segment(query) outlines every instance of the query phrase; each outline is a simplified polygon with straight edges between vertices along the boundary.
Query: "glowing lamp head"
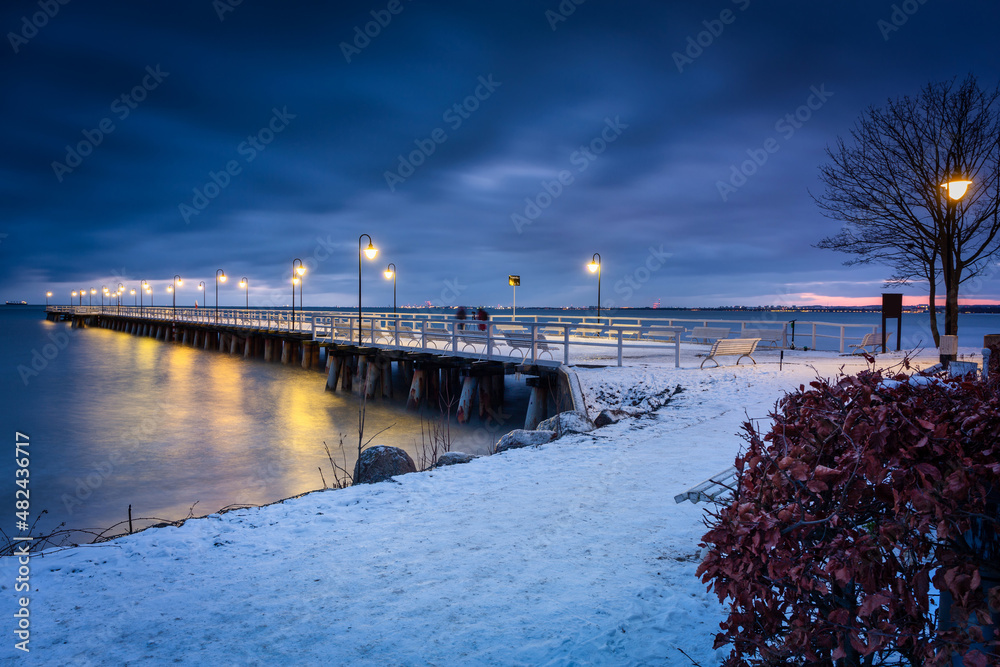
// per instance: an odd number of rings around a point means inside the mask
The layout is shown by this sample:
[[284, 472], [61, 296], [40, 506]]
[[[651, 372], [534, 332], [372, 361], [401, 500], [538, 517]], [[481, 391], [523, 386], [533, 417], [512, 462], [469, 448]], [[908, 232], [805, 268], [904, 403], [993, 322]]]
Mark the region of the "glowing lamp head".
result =
[[48, 292], [46, 292], [46, 296], [49, 297], [50, 297], [54, 294], [50, 291]]
[[183, 281], [182, 279], [178, 277], [176, 280], [176, 284], [179, 286], [183, 285]]
[[134, 296], [136, 294], [136, 290], [135, 289], [131, 289], [130, 292], [130, 294]]
[[76, 297], [77, 296], [77, 292], [76, 291], [72, 291], [71, 294], [72, 297]]
[[293, 285], [297, 285], [300, 283], [300, 279], [297, 277], [293, 277], [292, 281]]
[[587, 265], [588, 270], [592, 273], [596, 273], [600, 267], [600, 264], [592, 261], [592, 262]]
[[941, 184], [941, 187], [945, 188], [949, 198], [953, 200], [960, 200], [967, 192], [969, 187], [972, 183], [972, 181], [966, 180], [954, 180]]
[[394, 275], [394, 271], [388, 269], [384, 271], [384, 275], [387, 280], [388, 280], [392, 279]]
[[173, 292], [173, 288], [172, 286], [168, 286], [167, 289], [168, 293], [171, 292]]
[[296, 272], [299, 276], [303, 276], [306, 272], [306, 268], [304, 265], [300, 265], [296, 267]]
[[227, 278], [228, 277], [224, 274], [223, 274], [219, 276], [219, 280], [222, 282], [226, 282]]
[[95, 292], [97, 292], [95, 288], [91, 288], [90, 292], [92, 295], [97, 293]]
[[374, 247], [372, 243], [370, 242], [367, 248], [364, 249], [364, 252], [368, 259], [373, 259], [376, 257], [378, 250]]
[[244, 288], [246, 288], [247, 284], [247, 282], [246, 281], [242, 281], [239, 283], [239, 287]]
[[147, 285], [145, 288], [145, 292], [148, 294], [152, 293], [151, 292], [151, 288]]

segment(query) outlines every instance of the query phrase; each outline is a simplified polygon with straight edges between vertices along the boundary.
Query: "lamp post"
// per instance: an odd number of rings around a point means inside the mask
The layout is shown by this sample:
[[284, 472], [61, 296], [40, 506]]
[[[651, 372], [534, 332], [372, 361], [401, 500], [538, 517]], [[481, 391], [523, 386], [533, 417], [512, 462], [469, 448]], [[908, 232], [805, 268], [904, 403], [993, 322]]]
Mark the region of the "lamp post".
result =
[[216, 292], [215, 315], [215, 323], [218, 324], [219, 314], [219, 295], [218, 291], [219, 287], [219, 282], [225, 282], [227, 279], [227, 277], [222, 269], [217, 269], [216, 274]]
[[49, 303], [49, 298], [51, 297], [53, 293], [51, 291], [47, 291], [45, 297], [46, 295], [46, 307], [48, 307]]
[[153, 300], [153, 292], [150, 285], [147, 284], [145, 289], [146, 293], [150, 296], [150, 303], [151, 307], [154, 305]]
[[601, 277], [602, 261], [599, 253], [594, 253], [591, 263], [587, 265], [587, 267], [591, 273], [597, 273], [598, 279], [598, 293], [597, 320], [598, 324], [601, 324]]
[[246, 303], [246, 308], [249, 309], [248, 291], [248, 287], [249, 283], [247, 278], [243, 277], [240, 281], [239, 286], [245, 289]]
[[72, 298], [76, 298], [78, 293], [75, 290], [71, 292], [71, 301], [70, 305], [72, 305]]
[[361, 344], [362, 340], [362, 294], [361, 290], [362, 268], [361, 256], [362, 248], [361, 249], [362, 238], [369, 237], [369, 242], [368, 247], [364, 249], [364, 253], [370, 260], [375, 258], [377, 254], [377, 250], [373, 245], [371, 237], [367, 234], [363, 234], [359, 236], [359, 253], [358, 257], [359, 277], [359, 293], [358, 310], [359, 314], [358, 331], [358, 343]]
[[136, 291], [133, 287], [130, 292], [134, 299], [133, 298], [134, 304], [132, 305], [136, 306], [137, 305], [136, 296]]
[[396, 268], [394, 263], [389, 263], [384, 273], [385, 279], [392, 279], [393, 283], [393, 314], [395, 319], [397, 310], [396, 305]]
[[91, 288], [89, 294], [90, 294], [89, 301], [89, 306], [92, 307], [93, 305], [92, 301], [93, 299], [93, 295], [97, 293], [95, 288]]
[[79, 304], [82, 308], [82, 296], [88, 293], [86, 289], [80, 289], [79, 292], [79, 299], [80, 299]]
[[290, 327], [294, 325], [295, 317], [295, 286], [300, 285], [300, 310], [302, 306], [301, 299], [301, 278], [305, 272], [305, 268], [301, 259], [295, 258], [292, 262], [292, 303], [291, 322]]
[[175, 323], [176, 321], [176, 287], [182, 285], [183, 281], [179, 275], [175, 274], [173, 278], [172, 284], [169, 289], [173, 296], [172, 301], [172, 322]]
[[125, 289], [124, 285], [119, 282], [117, 290], [117, 303], [116, 314], [120, 315], [121, 307], [121, 295], [124, 293]]
[[141, 280], [140, 283], [139, 298], [140, 318], [143, 313], [143, 292], [149, 292], [149, 285], [145, 280]]
[[102, 315], [104, 312], [104, 299], [107, 294], [109, 297], [109, 291], [106, 286], [102, 285], [101, 304], [101, 309]]
[[[204, 306], [207, 301], [207, 289], [204, 281], [200, 281], [198, 285], [198, 290], [203, 292], [206, 296], [202, 300]], [[196, 301], [196, 308], [197, 306], [197, 299]]]
[[[965, 196], [973, 182], [969, 180], [964, 180], [960, 176], [943, 183], [939, 186], [945, 189], [948, 200], [947, 206], [948, 210], [948, 224], [953, 224], [953, 219], [958, 206], [958, 202]], [[957, 360], [957, 336], [947, 335], [942, 337], [939, 353], [939, 361], [946, 369], [951, 362]], [[945, 248], [942, 263], [946, 270], [951, 264], [951, 250], [950, 245]], [[946, 347], [944, 337], [949, 341]]]

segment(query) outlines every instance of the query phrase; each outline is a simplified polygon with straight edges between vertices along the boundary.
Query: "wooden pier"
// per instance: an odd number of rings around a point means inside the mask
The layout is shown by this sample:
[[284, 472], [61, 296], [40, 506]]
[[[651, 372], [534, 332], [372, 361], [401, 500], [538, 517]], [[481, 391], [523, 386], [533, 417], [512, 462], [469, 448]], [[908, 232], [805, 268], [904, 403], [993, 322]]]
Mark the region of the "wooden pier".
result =
[[425, 406], [445, 414], [455, 414], [458, 422], [464, 424], [474, 419], [501, 422], [505, 401], [505, 377], [514, 374], [524, 375], [531, 390], [524, 428], [532, 429], [547, 416], [576, 408], [568, 377], [558, 364], [540, 364], [513, 360], [485, 359], [421, 349], [401, 349], [388, 346], [317, 341], [311, 333], [198, 322], [175, 322], [142, 316], [54, 309], [45, 314], [50, 321], [70, 321], [73, 328], [97, 327], [132, 335], [267, 363], [278, 363], [324, 374], [328, 391], [351, 392], [364, 397], [404, 401], [407, 409], [415, 410]]

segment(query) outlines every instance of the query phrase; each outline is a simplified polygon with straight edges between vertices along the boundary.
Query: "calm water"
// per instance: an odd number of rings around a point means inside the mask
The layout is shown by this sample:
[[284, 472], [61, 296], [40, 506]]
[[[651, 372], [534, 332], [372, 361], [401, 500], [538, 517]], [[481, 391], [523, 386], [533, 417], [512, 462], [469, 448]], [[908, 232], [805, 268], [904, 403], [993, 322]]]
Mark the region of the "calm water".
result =
[[[2, 423], [4, 436], [11, 443], [16, 429], [31, 436], [31, 510], [49, 510], [39, 527], [52, 529], [62, 522], [73, 528], [105, 528], [126, 518], [129, 503], [135, 517], [184, 518], [195, 502], [194, 515], [202, 515], [231, 504], [262, 504], [322, 487], [318, 466], [333, 481], [323, 442], [335, 448], [344, 433], [350, 469], [353, 465], [352, 448], [356, 449], [359, 400], [354, 395], [325, 392], [323, 374], [186, 348], [100, 329], [72, 330], [67, 323], [46, 322], [41, 307], [0, 307], [0, 397], [4, 405]], [[756, 321], [758, 326], [776, 326], [793, 318], [834, 323], [879, 324], [879, 314], [836, 313], [810, 314], [623, 310], [604, 316]], [[378, 399], [368, 404], [366, 430], [370, 434], [391, 425], [374, 443], [404, 447], [415, 459], [421, 438], [421, 416], [404, 411], [399, 403]], [[480, 454], [503, 433], [523, 424], [527, 389], [508, 378], [507, 421], [487, 428], [477, 420], [461, 428], [452, 422], [453, 449]], [[1000, 315], [973, 315], [960, 317], [960, 346], [979, 349], [984, 334], [1000, 333]], [[904, 315], [904, 347], [930, 346], [926, 315]], [[4, 456], [0, 470], [13, 492], [13, 456]], [[543, 311], [519, 309], [518, 314], [580, 316], [582, 311]], [[798, 324], [796, 345], [810, 345], [809, 325]], [[0, 525], [10, 535], [15, 521], [12, 513]], [[818, 347], [830, 349], [836, 340], [820, 338]], [[836, 334], [836, 327], [823, 327], [820, 333]], [[405, 388], [397, 384], [397, 396], [404, 396]], [[21, 375], [35, 366], [38, 373]]]
[[[68, 324], [47, 322], [41, 308], [10, 307], [0, 311], [0, 396], [4, 405], [2, 421], [4, 438], [12, 444], [16, 430], [29, 435], [31, 511], [49, 510], [38, 527], [52, 529], [64, 521], [71, 528], [105, 528], [126, 518], [129, 503], [135, 517], [184, 518], [195, 501], [194, 515], [204, 515], [231, 504], [262, 504], [323, 487], [318, 466], [330, 483], [333, 479], [323, 442], [335, 450], [341, 434], [346, 434], [347, 469], [353, 469], [352, 447], [356, 452], [359, 400], [352, 394], [326, 392], [324, 374], [178, 346], [101, 329], [71, 329]], [[395, 402], [376, 399], [367, 405], [366, 431], [370, 436], [388, 425], [392, 427], [372, 443], [404, 447], [416, 461], [421, 439], [421, 418]], [[507, 423], [487, 427], [477, 419], [459, 428], [452, 417], [451, 432], [455, 450], [482, 454], [498, 436], [523, 424], [527, 389], [508, 378]], [[13, 499], [13, 456], [3, 456], [0, 471]], [[12, 511], [0, 526], [9, 535], [13, 533], [14, 516]], [[25, 368], [31, 369], [33, 360], [39, 371], [21, 378]], [[397, 383], [395, 396], [405, 396], [405, 388]], [[424, 417], [432, 421], [436, 414], [426, 410]]]

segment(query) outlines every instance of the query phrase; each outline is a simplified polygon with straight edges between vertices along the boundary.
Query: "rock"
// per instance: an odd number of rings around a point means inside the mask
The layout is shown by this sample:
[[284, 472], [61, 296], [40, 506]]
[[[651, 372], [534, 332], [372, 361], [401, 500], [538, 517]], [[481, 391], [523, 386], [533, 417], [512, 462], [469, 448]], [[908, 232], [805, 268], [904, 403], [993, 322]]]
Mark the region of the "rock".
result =
[[618, 420], [614, 418], [610, 411], [606, 410], [603, 410], [594, 421], [595, 426], [600, 427], [606, 426], [612, 424], [617, 423]]
[[475, 456], [461, 452], [447, 452], [441, 455], [436, 462], [435, 467], [440, 467], [449, 465], [462, 464], [467, 463], [476, 458]]
[[584, 413], [575, 411], [567, 411], [545, 420], [538, 424], [538, 430], [551, 430], [557, 433], [556, 437], [560, 437], [568, 433], [586, 433], [594, 430], [595, 426]]
[[496, 453], [498, 453], [509, 450], [548, 443], [556, 438], [556, 432], [549, 430], [530, 430], [518, 429], [510, 432], [503, 436], [498, 443], [496, 449]]
[[385, 446], [374, 446], [363, 451], [355, 466], [353, 478], [353, 484], [367, 484], [376, 483], [388, 480], [395, 476], [416, 471], [416, 467], [410, 456], [403, 450], [395, 447]]

